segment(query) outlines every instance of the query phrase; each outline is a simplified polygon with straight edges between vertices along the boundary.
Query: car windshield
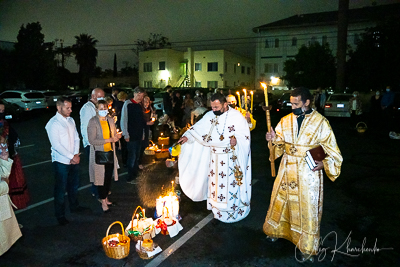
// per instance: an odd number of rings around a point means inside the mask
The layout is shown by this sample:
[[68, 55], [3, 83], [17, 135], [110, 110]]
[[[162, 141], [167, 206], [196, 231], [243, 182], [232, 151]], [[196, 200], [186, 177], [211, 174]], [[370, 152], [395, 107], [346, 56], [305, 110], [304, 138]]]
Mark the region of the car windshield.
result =
[[352, 95], [331, 95], [328, 101], [349, 101], [349, 100], [351, 96]]
[[34, 93], [28, 93], [24, 94], [25, 97], [29, 99], [42, 98], [44, 98], [44, 95], [41, 93], [36, 92]]

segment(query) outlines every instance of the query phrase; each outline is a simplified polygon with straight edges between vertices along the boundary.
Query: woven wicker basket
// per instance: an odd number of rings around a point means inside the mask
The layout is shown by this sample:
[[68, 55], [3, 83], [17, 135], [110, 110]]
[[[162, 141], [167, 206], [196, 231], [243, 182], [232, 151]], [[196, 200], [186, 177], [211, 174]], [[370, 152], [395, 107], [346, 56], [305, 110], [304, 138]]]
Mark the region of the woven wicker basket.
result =
[[358, 122], [360, 123], [357, 123], [356, 128], [359, 133], [363, 133], [367, 130], [367, 126], [366, 123], [362, 122]]
[[[127, 229], [125, 229], [125, 233], [130, 239], [136, 243], [140, 240], [141, 242], [145, 236], [146, 238], [147, 236], [148, 234], [151, 238], [151, 235], [149, 231], [142, 233], [139, 235], [129, 234], [128, 231], [132, 229], [131, 228]], [[143, 215], [143, 208], [142, 210], [141, 206], [138, 206], [132, 216], [131, 222], [131, 226], [133, 226], [133, 223], [138, 210], [139, 209], [140, 209]], [[132, 230], [136, 231], [139, 230], [135, 227], [134, 226]]]
[[[140, 249], [135, 248], [137, 249], [136, 250], [140, 258], [143, 259], [148, 260], [146, 259], [151, 259], [155, 256], [154, 255], [149, 257], [147, 253], [149, 251], [146, 251], [140, 244]], [[154, 243], [153, 243], [153, 251], [158, 245]]]
[[[116, 221], [109, 226], [107, 230], [106, 235], [102, 240], [102, 245], [104, 250], [107, 257], [115, 259], [121, 259], [126, 257], [129, 255], [130, 247], [130, 238], [125, 235], [124, 233], [124, 229], [122, 223], [118, 221]], [[120, 234], [115, 234], [109, 235], [109, 231], [112, 226], [117, 223], [121, 225], [122, 231], [122, 235]], [[110, 247], [108, 241], [113, 238], [118, 238], [118, 239], [120, 243], [115, 247]], [[126, 243], [121, 243], [121, 242], [125, 242]]]

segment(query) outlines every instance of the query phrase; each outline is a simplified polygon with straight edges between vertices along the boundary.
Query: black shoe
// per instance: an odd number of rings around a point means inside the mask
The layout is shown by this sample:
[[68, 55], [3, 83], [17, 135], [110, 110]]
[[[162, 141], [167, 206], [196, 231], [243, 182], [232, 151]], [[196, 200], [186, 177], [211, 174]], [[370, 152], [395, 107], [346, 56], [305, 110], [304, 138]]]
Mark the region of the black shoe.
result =
[[74, 209], [71, 209], [71, 213], [80, 213], [85, 212], [90, 210], [90, 209], [86, 207], [79, 206]]
[[64, 217], [56, 219], [58, 220], [59, 225], [63, 226], [69, 223], [69, 221]]

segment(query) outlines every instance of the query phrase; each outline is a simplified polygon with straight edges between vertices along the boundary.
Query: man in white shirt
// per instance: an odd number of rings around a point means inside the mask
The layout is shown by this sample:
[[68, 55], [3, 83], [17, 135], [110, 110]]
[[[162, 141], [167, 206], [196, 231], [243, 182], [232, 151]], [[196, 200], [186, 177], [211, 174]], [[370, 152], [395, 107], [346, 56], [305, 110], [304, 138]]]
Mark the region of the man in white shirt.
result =
[[[89, 161], [90, 153], [90, 144], [88, 140], [87, 128], [88, 126], [89, 121], [92, 117], [96, 116], [96, 109], [95, 104], [100, 100], [104, 100], [105, 93], [104, 92], [101, 88], [96, 88], [92, 90], [91, 97], [89, 101], [83, 105], [80, 111], [80, 124], [82, 139], [84, 150], [84, 152], [86, 156], [88, 161]], [[92, 194], [92, 196], [96, 197], [98, 200], [98, 196], [97, 187], [92, 184], [91, 190]]]
[[84, 208], [79, 206], [77, 195], [79, 184], [79, 164], [80, 160], [79, 145], [80, 139], [73, 118], [69, 117], [72, 111], [72, 106], [71, 101], [66, 98], [59, 98], [57, 101], [57, 114], [51, 118], [45, 127], [51, 144], [51, 151], [52, 161], [55, 172], [55, 189], [54, 193], [55, 215], [60, 225], [68, 224], [69, 222], [65, 217], [65, 203], [64, 196], [66, 190], [68, 193], [69, 205], [71, 212], [78, 212], [83, 210]]

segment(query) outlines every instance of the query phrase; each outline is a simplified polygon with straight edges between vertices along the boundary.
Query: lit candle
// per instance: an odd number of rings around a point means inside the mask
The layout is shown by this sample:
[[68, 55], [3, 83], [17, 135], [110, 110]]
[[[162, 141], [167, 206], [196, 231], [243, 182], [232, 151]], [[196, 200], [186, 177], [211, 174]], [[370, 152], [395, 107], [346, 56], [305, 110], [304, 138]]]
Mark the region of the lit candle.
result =
[[239, 103], [239, 107], [241, 110], [241, 97], [239, 91], [237, 92]]
[[251, 97], [251, 114], [253, 111], [253, 91], [250, 91]]
[[139, 223], [138, 216], [140, 215], [136, 214], [136, 220], [137, 224], [136, 226], [138, 229], [138, 221]]
[[143, 209], [143, 218], [147, 218], [145, 216], [145, 209]]
[[174, 190], [174, 181], [171, 181], [172, 188], [171, 186], [172, 189], [172, 193]]
[[245, 109], [247, 112], [247, 93], [246, 89], [243, 89], [244, 93], [244, 99]]
[[268, 107], [268, 92], [267, 87], [265, 83], [261, 83], [262, 87], [264, 88], [265, 102], [265, 106]]

